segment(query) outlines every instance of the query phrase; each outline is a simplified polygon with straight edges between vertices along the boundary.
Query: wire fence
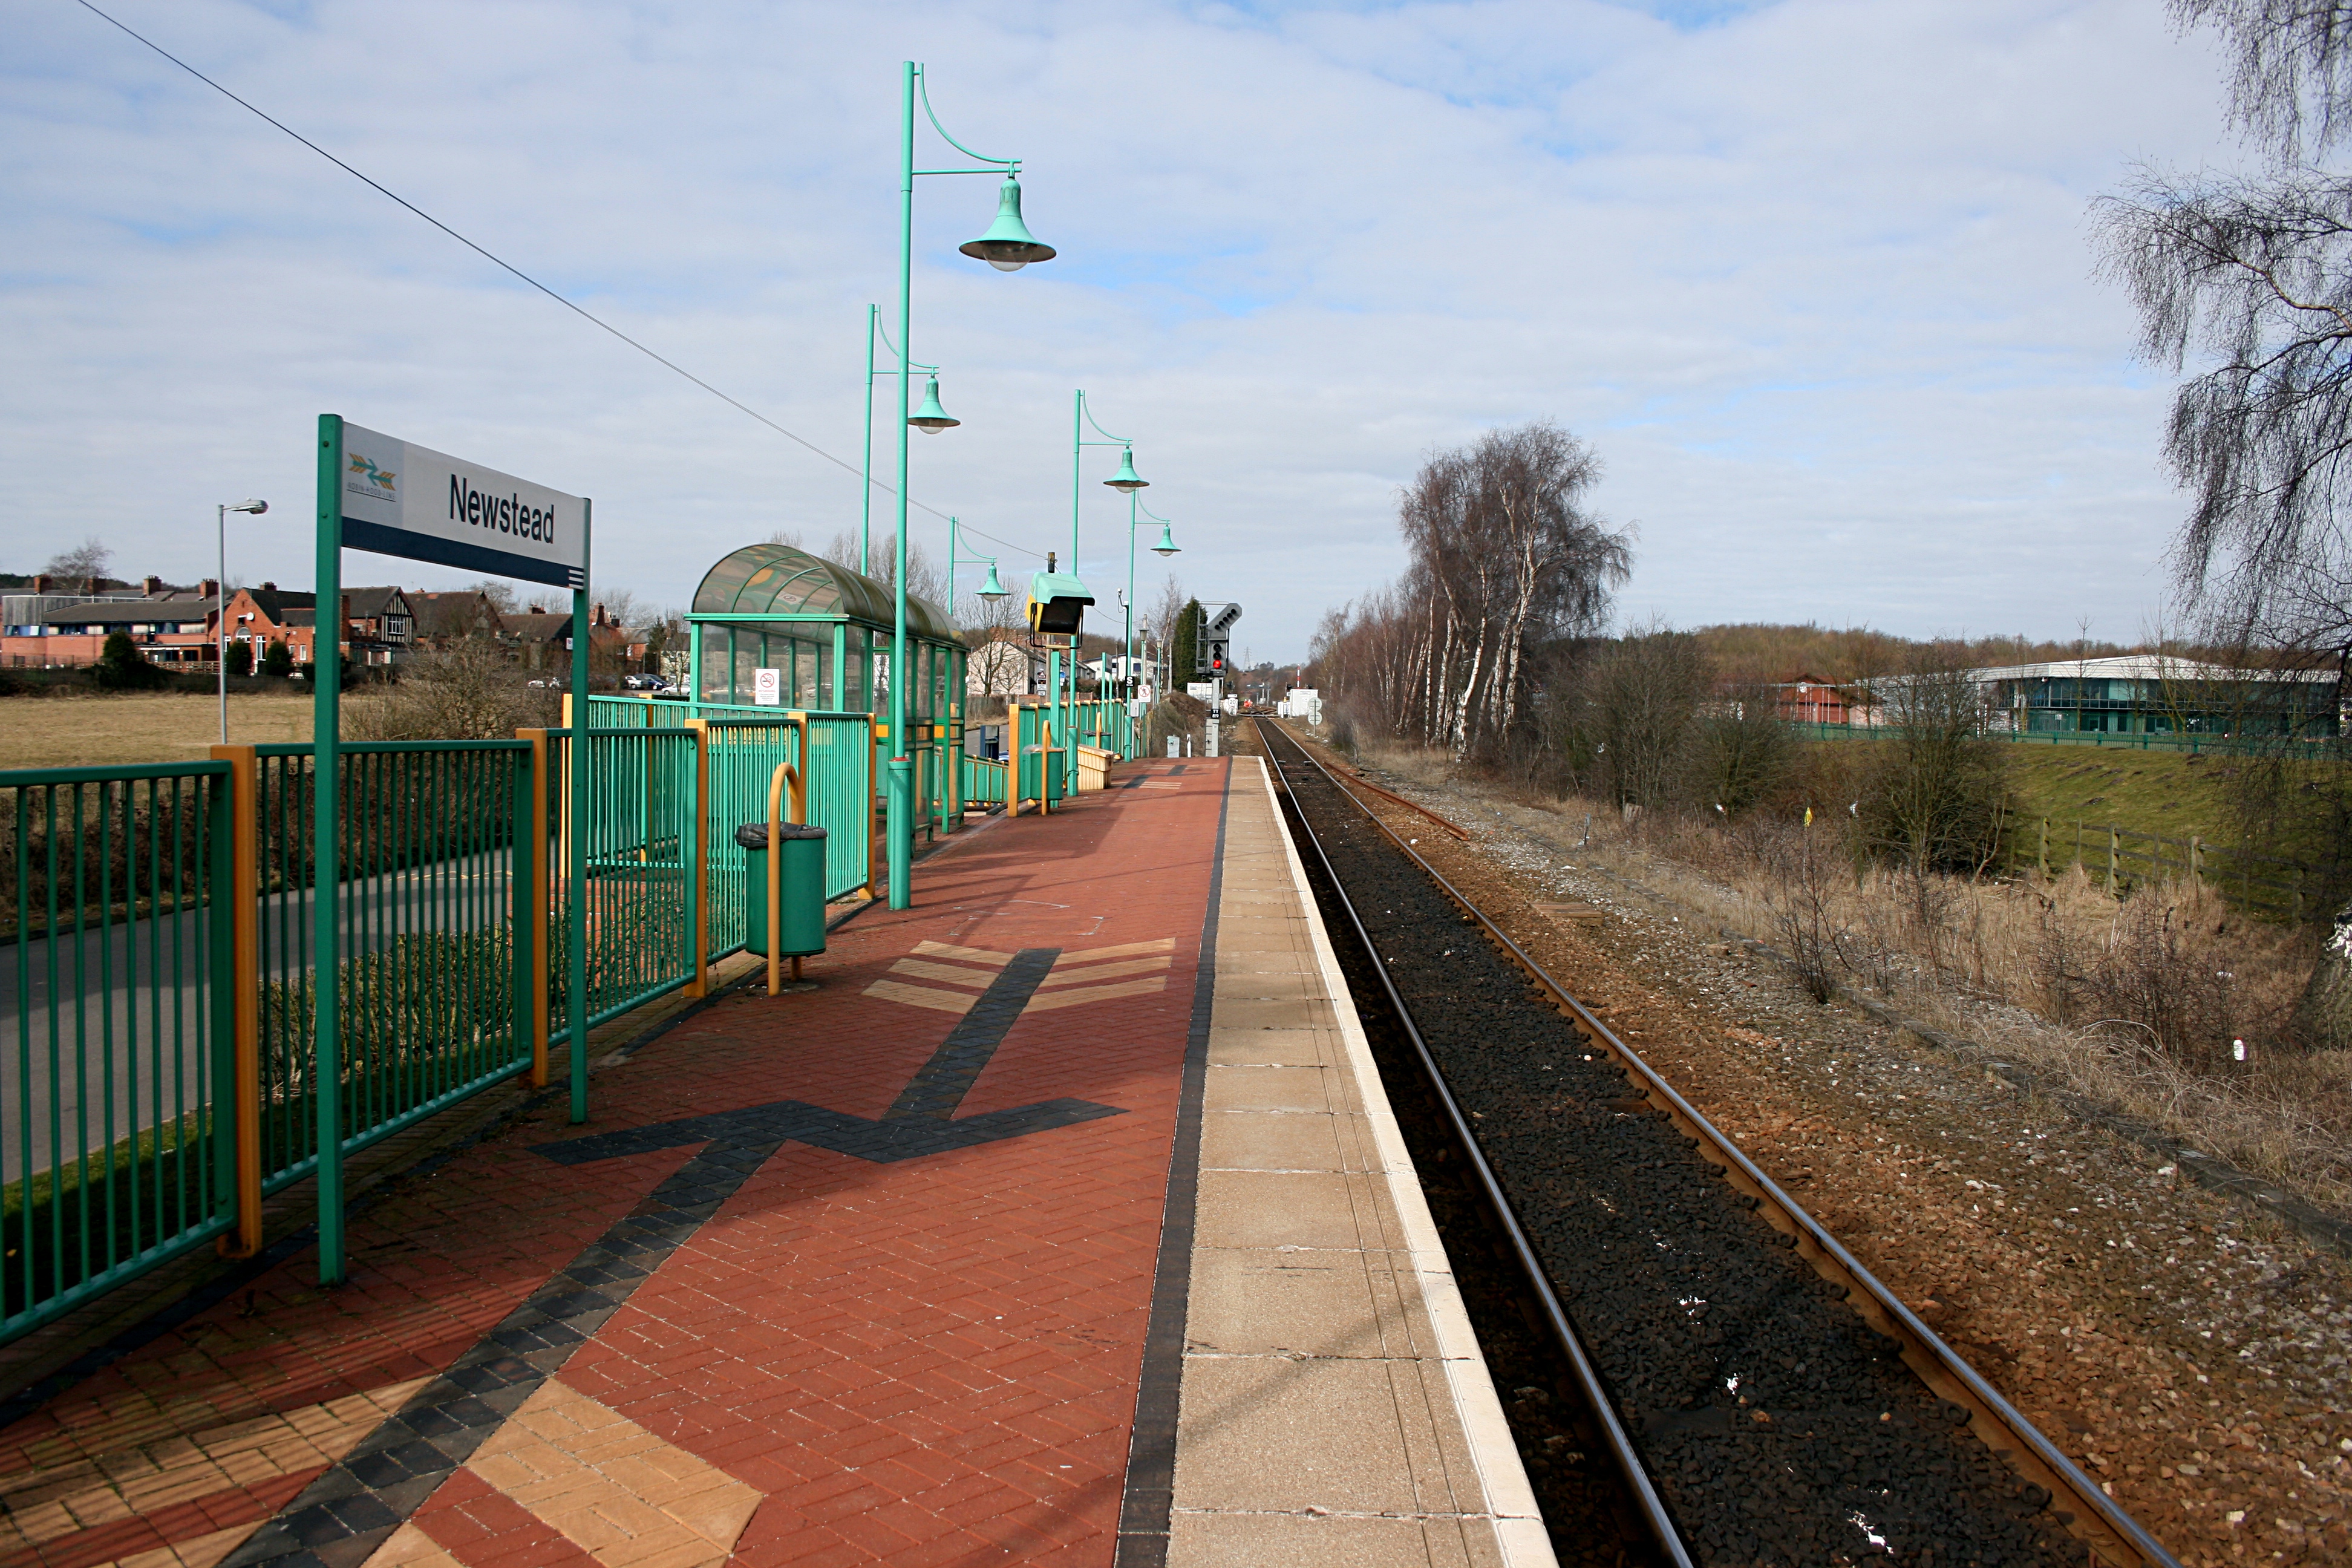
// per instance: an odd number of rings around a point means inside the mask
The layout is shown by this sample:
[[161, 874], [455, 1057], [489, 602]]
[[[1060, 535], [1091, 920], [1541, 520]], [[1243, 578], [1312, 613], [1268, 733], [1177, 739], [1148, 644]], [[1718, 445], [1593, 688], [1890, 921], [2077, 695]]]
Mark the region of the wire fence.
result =
[[2043, 816], [2031, 826], [2020, 822], [2004, 839], [2001, 860], [2011, 870], [2037, 869], [2045, 875], [2080, 866], [2111, 893], [2124, 894], [2139, 886], [2168, 879], [2202, 880], [2236, 905], [2253, 912], [2297, 921], [2326, 910], [2333, 882], [2323, 867], [2210, 843], [2198, 836], [2178, 838], [2109, 824], [2056, 821]]
[[[2322, 757], [2339, 752], [2347, 742], [2339, 736], [2289, 737], [2279, 735], [2241, 735], [2145, 731], [2140, 732], [2088, 731], [2036, 731], [2007, 728], [1987, 728], [1981, 737], [2028, 747], [2049, 745], [2182, 752], [2189, 754], [2276, 754], [2283, 752], [2304, 757]], [[1893, 732], [1890, 725], [1816, 721], [1783, 721], [1799, 738], [1817, 740], [1867, 740], [1889, 738]]]

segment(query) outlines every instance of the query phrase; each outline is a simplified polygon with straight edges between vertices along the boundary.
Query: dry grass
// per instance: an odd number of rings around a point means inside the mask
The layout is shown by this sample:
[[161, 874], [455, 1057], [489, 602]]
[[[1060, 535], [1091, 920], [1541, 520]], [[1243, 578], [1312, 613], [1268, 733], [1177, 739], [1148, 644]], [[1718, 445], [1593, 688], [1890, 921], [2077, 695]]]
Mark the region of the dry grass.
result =
[[2089, 1099], [2116, 1106], [2210, 1152], [2340, 1209], [2352, 1208], [2352, 1052], [2300, 1050], [2292, 1040], [2290, 1018], [2318, 953], [2319, 932], [2241, 918], [2210, 888], [2181, 882], [2143, 887], [2118, 900], [2080, 870], [2009, 881], [1933, 876], [1922, 886], [1878, 867], [1858, 867], [1839, 824], [1717, 823], [1656, 816], [1628, 823], [1604, 804], [1528, 798], [1459, 774], [1441, 754], [1367, 743], [1360, 761], [1415, 784], [1508, 807], [1507, 820], [1566, 850], [1591, 831], [1573, 860], [1639, 884], [1709, 923], [1791, 952], [1826, 991], [1841, 984], [1882, 996], [1916, 1018], [2038, 1069]]
[[[0, 699], [0, 769], [150, 763], [202, 760], [219, 739], [217, 706], [212, 694], [115, 694], [75, 692]], [[310, 739], [311, 700], [307, 693], [230, 696], [230, 738], [237, 744], [305, 742]]]
[[497, 648], [476, 639], [464, 639], [446, 651], [420, 653], [404, 668], [396, 684], [345, 694], [341, 732], [351, 740], [383, 742], [509, 739], [520, 728], [557, 726], [562, 722], [562, 694], [557, 689], [528, 686], [526, 673], [506, 660]]

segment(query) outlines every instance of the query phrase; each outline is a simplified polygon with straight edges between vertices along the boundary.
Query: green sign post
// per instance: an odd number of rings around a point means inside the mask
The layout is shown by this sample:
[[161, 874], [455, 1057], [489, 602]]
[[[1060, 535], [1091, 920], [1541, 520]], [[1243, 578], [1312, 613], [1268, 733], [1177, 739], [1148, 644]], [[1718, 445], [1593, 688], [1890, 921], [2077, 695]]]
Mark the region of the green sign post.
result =
[[[348, 547], [572, 589], [572, 597], [568, 875], [570, 1120], [585, 1121], [587, 1021], [585, 900], [590, 501], [322, 415], [318, 426], [316, 594], [312, 665], [314, 700], [314, 876], [312, 889], [318, 1222], [320, 1284], [338, 1285], [345, 1277], [342, 1075], [341, 1034], [340, 689], [341, 680], [341, 551]], [[517, 922], [539, 914], [516, 908]]]

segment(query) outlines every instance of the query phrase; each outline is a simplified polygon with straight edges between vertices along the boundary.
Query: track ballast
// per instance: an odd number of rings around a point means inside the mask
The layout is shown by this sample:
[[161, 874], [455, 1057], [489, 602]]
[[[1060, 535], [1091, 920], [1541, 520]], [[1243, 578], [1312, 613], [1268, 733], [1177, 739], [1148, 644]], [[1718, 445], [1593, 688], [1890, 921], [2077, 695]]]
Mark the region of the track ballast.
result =
[[[1977, 1409], [1939, 1397], [1903, 1359], [1904, 1342], [1874, 1329], [1796, 1248], [1797, 1236], [1765, 1221], [1755, 1194], [1734, 1184], [1596, 1038], [1580, 1031], [1520, 965], [1284, 731], [1261, 721], [1259, 732], [1324, 862], [1474, 1134], [1630, 1445], [1690, 1559], [1706, 1564], [1809, 1564], [1886, 1558], [1904, 1563], [2002, 1568], [2089, 1562], [2093, 1554], [2052, 1508], [2052, 1492], [2020, 1475], [1969, 1426]], [[2121, 1562], [2168, 1562], [2146, 1536]], [[1357, 986], [1360, 1008], [1386, 1012], [1390, 998]]]

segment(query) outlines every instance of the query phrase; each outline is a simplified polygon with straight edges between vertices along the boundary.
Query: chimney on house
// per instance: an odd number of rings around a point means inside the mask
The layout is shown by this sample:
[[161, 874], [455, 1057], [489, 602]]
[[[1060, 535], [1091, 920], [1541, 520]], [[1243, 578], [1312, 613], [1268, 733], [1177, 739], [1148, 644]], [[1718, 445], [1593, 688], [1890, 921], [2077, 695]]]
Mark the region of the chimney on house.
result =
[[604, 607], [599, 601], [592, 605], [591, 626], [602, 626], [607, 625]]
[[144, 595], [151, 598], [160, 596], [163, 587], [163, 580], [158, 576], [151, 574], [142, 578], [142, 591]]
[[203, 579], [200, 584], [198, 596], [202, 599], [216, 599], [220, 593], [220, 582], [215, 579]]
[[102, 594], [104, 579], [99, 576], [93, 575], [85, 579], [86, 585], [83, 591], [89, 595], [95, 596]]
[[264, 581], [260, 585], [260, 591], [273, 593], [278, 592], [278, 585], [272, 581]]
[[37, 595], [47, 594], [52, 591], [55, 581], [51, 576], [46, 574], [39, 574], [35, 576], [33, 583], [33, 592]]

